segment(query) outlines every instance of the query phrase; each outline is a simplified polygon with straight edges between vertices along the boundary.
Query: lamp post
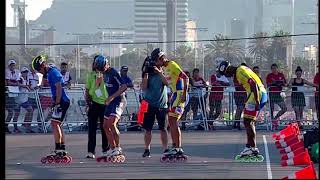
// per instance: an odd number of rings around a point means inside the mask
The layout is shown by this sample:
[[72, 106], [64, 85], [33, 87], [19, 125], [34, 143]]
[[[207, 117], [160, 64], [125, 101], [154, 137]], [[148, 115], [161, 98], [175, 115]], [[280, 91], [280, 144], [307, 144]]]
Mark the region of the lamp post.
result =
[[[196, 58], [197, 54], [199, 57], [198, 52], [199, 49], [202, 54], [202, 69], [203, 77], [205, 76], [204, 67], [204, 47], [202, 43], [200, 48], [196, 47], [198, 46], [196, 42], [195, 43], [195, 48], [194, 46], [195, 52], [194, 66], [196, 69], [197, 65], [197, 61], [196, 63], [197, 56]], [[204, 27], [200, 27], [198, 28], [186, 28], [187, 30], [191, 30], [195, 32], [196, 33], [197, 31], [202, 32], [208, 32], [208, 28]], [[195, 39], [196, 41], [197, 37], [197, 35]]]

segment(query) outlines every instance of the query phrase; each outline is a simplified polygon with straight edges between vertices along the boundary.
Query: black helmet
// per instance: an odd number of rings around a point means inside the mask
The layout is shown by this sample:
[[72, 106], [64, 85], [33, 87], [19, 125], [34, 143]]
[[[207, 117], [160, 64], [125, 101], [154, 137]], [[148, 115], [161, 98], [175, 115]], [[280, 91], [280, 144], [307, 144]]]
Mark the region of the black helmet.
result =
[[219, 66], [218, 69], [219, 74], [224, 75], [225, 75], [227, 68], [228, 68], [230, 67], [230, 63], [227, 61], [222, 61]]
[[162, 50], [159, 49], [161, 48], [157, 48], [153, 50], [151, 54], [151, 59], [154, 61], [158, 60], [157, 59], [165, 54]]
[[46, 57], [44, 55], [40, 55], [36, 57], [32, 60], [32, 69], [37, 70], [35, 71], [39, 71], [41, 67], [42, 64], [46, 61]]

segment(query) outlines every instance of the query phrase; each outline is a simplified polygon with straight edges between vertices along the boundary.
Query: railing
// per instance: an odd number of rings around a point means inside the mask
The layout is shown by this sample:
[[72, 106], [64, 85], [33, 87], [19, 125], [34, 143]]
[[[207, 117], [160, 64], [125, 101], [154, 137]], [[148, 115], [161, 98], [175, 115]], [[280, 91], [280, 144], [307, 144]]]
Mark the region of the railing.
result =
[[[222, 90], [215, 91], [211, 91], [211, 86], [209, 91], [202, 89], [192, 88], [189, 92], [189, 102], [186, 108], [183, 116], [179, 123], [187, 129], [191, 129], [198, 126], [202, 126], [204, 130], [208, 131], [212, 125], [215, 127], [231, 127], [236, 122], [241, 122], [243, 109], [247, 98], [246, 92], [242, 91], [236, 91], [234, 87], [218, 87]], [[13, 117], [5, 122], [8, 124], [22, 124], [23, 126], [37, 124], [41, 128], [44, 133], [48, 132], [49, 122], [49, 110], [53, 102], [51, 95], [50, 89], [44, 88], [29, 92], [20, 92], [11, 87], [6, 93], [6, 117], [11, 116]], [[318, 123], [316, 114], [317, 110], [315, 104], [315, 89], [310, 87], [300, 87], [296, 93], [289, 89], [285, 89], [279, 93], [286, 107], [286, 112], [279, 118], [280, 126], [290, 122], [296, 121], [295, 113], [291, 101], [295, 104], [303, 106], [303, 116], [300, 120], [301, 124], [305, 126], [312, 126]], [[72, 87], [69, 89], [65, 89], [70, 99], [70, 106], [63, 124], [68, 127], [69, 131], [72, 131], [72, 125], [78, 125], [86, 127], [88, 121], [86, 109], [86, 105], [84, 99], [84, 87]], [[140, 106], [139, 99], [140, 90], [128, 89], [126, 92], [126, 107], [119, 123], [120, 129], [125, 130], [138, 126], [135, 116]], [[274, 103], [274, 96], [269, 94], [274, 92], [268, 92], [268, 102], [260, 112], [257, 121], [257, 127], [262, 129], [271, 130], [274, 125], [272, 122], [270, 102]], [[280, 108], [276, 105], [274, 109], [274, 115], [279, 112]], [[218, 107], [218, 113], [211, 110]], [[297, 92], [302, 93], [303, 95], [295, 96]], [[219, 115], [219, 107], [221, 104], [221, 109]], [[27, 99], [28, 103], [23, 102]], [[306, 106], [304, 107], [304, 101]]]

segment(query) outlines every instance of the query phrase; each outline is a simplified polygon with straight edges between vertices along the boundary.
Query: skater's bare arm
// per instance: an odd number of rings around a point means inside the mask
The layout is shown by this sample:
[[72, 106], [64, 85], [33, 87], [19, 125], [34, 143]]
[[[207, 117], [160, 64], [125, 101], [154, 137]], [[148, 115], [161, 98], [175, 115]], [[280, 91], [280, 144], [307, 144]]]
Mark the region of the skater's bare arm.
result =
[[61, 82], [57, 82], [55, 85], [56, 89], [56, 97], [55, 104], [60, 104], [60, 102], [62, 94], [62, 87]]

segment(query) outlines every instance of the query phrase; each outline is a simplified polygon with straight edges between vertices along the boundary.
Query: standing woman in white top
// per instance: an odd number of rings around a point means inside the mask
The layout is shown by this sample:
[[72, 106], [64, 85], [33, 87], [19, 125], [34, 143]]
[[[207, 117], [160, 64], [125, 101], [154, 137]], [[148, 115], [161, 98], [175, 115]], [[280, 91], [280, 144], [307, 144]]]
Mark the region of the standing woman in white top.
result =
[[[8, 61], [8, 68], [6, 68], [5, 73], [5, 84], [6, 86], [17, 87], [18, 85], [18, 81], [20, 78], [20, 72], [17, 68], [16, 70], [16, 61], [12, 59]], [[14, 115], [14, 109], [15, 109], [17, 105], [15, 102], [15, 98], [13, 97], [17, 95], [8, 93], [5, 97], [5, 108], [8, 112], [7, 118], [6, 118], [5, 122], [8, 123], [11, 121]], [[9, 130], [8, 125], [7, 123], [5, 126], [5, 129], [6, 133], [11, 133]], [[17, 127], [16, 123], [14, 126]], [[9, 87], [8, 90], [10, 91]], [[13, 96], [11, 95], [15, 95]]]

